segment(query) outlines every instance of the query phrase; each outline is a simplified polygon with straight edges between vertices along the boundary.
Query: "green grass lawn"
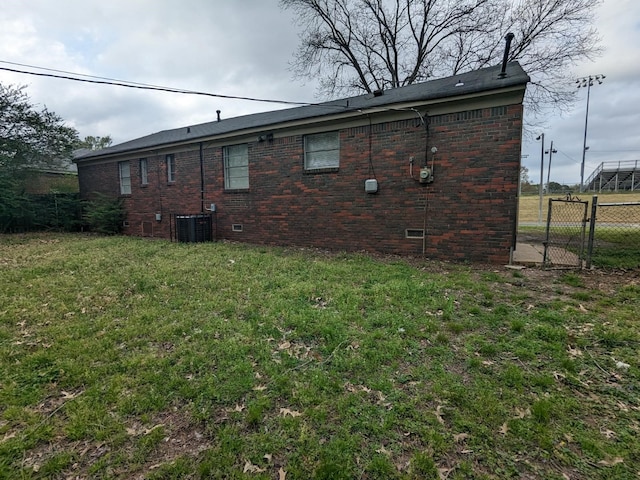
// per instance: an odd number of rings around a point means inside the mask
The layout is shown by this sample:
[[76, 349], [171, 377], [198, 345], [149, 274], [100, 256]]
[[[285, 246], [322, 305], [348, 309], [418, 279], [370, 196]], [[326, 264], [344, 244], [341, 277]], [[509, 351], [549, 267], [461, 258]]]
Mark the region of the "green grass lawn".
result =
[[394, 479], [542, 478], [547, 479], [629, 479], [640, 475], [640, 359], [638, 321], [640, 289], [638, 272], [564, 272], [446, 264], [420, 260], [229, 244], [176, 244], [132, 238], [36, 234], [0, 237], [0, 479], [79, 478]]

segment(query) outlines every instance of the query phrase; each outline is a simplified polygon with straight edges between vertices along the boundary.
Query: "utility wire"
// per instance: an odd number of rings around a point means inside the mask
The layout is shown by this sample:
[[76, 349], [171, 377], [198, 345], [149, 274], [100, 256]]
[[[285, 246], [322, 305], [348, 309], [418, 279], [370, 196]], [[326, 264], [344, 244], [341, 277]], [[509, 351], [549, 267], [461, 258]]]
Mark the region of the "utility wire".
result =
[[[335, 107], [315, 103], [286, 101], [284, 100], [264, 99], [251, 97], [219, 94], [151, 85], [112, 79], [102, 79], [105, 77], [96, 77], [88, 75], [63, 72], [72, 75], [79, 75], [91, 78], [80, 78], [67, 75], [61, 75], [49, 73], [45, 73], [33, 72], [4, 67], [0, 67], [0, 70], [42, 77], [53, 78], [68, 80], [87, 83], [117, 86], [145, 90], [159, 91], [173, 93], [187, 94], [219, 98], [281, 104], [301, 106], [320, 106]], [[27, 65], [20, 65], [31, 68], [40, 68], [44, 70], [55, 71], [57, 70], [49, 69]], [[11, 62], [0, 61], [0, 63], [7, 63], [11, 64]]]
[[[5, 64], [59, 73], [65, 75], [27, 71], [4, 67], [0, 67], [0, 70], [29, 75], [88, 83], [105, 85], [118, 86], [137, 89], [204, 96], [227, 99], [251, 101], [299, 106], [314, 106], [342, 110], [349, 109], [348, 100], [346, 105], [304, 102], [299, 102], [280, 100], [228, 95], [167, 87], [156, 85], [116, 79], [55, 69], [8, 61], [0, 60], [0, 64]], [[411, 111], [417, 114], [424, 125], [425, 121], [423, 117], [415, 108], [387, 108], [381, 109], [384, 111]], [[358, 109], [362, 114], [363, 110]]]
[[131, 81], [127, 81], [119, 79], [107, 77], [91, 75], [63, 70], [44, 67], [2, 60], [0, 60], [0, 63], [17, 66], [59, 73], [80, 77], [84, 77], [102, 80], [105, 80], [130, 84], [137, 85], [153, 87], [162, 87], [162, 86], [150, 84]]
[[582, 162], [576, 160], [567, 154], [563, 151], [559, 149], [557, 149], [557, 152], [561, 154], [570, 160], [575, 164], [579, 164]]

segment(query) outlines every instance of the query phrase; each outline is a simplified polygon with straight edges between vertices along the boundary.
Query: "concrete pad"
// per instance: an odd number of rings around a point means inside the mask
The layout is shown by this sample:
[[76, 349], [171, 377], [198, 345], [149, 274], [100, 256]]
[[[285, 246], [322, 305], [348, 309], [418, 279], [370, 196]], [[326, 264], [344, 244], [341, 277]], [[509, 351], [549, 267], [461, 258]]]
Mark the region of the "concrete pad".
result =
[[534, 265], [542, 265], [544, 254], [544, 246], [525, 243], [517, 243], [514, 251], [513, 252], [513, 263], [517, 264]]
[[[544, 257], [544, 246], [541, 244], [521, 243], [517, 243], [516, 248], [513, 252], [512, 263], [520, 265], [542, 265]], [[559, 267], [574, 267], [579, 268], [581, 263], [577, 255], [563, 248], [551, 245], [548, 250], [547, 257], [548, 265]]]

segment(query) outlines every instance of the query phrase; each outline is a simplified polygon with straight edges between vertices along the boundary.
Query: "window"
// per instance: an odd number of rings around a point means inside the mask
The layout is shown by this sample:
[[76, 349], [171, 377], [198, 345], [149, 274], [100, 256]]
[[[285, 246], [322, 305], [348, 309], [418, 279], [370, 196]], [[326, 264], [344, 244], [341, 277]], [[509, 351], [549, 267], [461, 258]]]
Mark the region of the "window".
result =
[[141, 185], [148, 185], [148, 163], [146, 158], [141, 158], [139, 161], [139, 167], [140, 181]]
[[328, 132], [314, 135], [308, 135], [304, 137], [304, 164], [305, 170], [313, 170], [339, 167], [339, 132]]
[[175, 156], [172, 154], [167, 154], [166, 157], [167, 180], [170, 184], [171, 183], [175, 182], [175, 173], [176, 169], [175, 160]]
[[224, 166], [225, 189], [233, 190], [234, 189], [245, 189], [249, 188], [248, 150], [246, 143], [241, 145], [229, 146], [223, 148]]
[[119, 171], [120, 191], [122, 195], [127, 195], [131, 194], [131, 185], [130, 164], [128, 161], [118, 162]]

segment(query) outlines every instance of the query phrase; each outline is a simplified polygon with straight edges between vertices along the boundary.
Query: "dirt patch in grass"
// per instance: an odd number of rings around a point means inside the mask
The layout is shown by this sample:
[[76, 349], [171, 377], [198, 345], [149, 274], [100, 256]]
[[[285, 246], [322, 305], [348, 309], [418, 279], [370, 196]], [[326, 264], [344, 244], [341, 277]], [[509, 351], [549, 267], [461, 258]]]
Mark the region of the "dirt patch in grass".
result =
[[65, 468], [67, 478], [90, 478], [95, 475], [91, 468], [109, 456], [112, 462], [117, 455], [122, 457], [115, 461], [113, 467], [106, 468], [106, 473], [117, 478], [143, 479], [163, 465], [170, 464], [175, 460], [188, 458], [195, 459], [203, 452], [211, 447], [211, 443], [204, 434], [202, 429], [197, 427], [189, 415], [175, 409], [157, 414], [144, 423], [137, 419], [131, 419], [127, 424], [124, 432], [117, 441], [90, 441], [86, 440], [73, 442], [63, 437], [55, 438], [48, 442], [39, 445], [29, 451], [22, 461], [22, 467], [37, 473], [46, 473], [43, 469], [59, 458], [64, 457], [64, 462], [69, 465]]

